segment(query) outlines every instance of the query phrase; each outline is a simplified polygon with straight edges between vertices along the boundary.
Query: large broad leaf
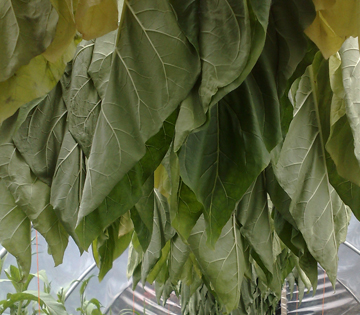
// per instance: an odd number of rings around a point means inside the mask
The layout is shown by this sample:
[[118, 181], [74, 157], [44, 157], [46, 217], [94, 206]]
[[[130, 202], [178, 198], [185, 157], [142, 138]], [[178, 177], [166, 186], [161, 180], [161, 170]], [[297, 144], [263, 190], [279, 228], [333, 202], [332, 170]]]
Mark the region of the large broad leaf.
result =
[[50, 188], [44, 183], [34, 176], [29, 167], [12, 143], [1, 145], [0, 150], [0, 176], [13, 196], [17, 205], [21, 208], [33, 224], [34, 228], [38, 230], [44, 237], [48, 244], [49, 252], [53, 257], [56, 266], [62, 263], [64, 253], [68, 243], [68, 236], [50, 204]]
[[237, 206], [236, 212], [236, 216], [242, 226], [241, 226], [240, 230], [243, 236], [245, 237], [256, 253], [257, 262], [264, 269], [264, 271], [272, 274], [274, 271], [274, 262], [276, 257], [273, 252], [273, 231], [270, 222], [270, 214], [268, 206], [267, 193], [264, 184], [264, 177], [262, 173], [248, 189]]
[[266, 114], [262, 109], [262, 100], [255, 81], [251, 76], [242, 86], [228, 95], [210, 110], [210, 122], [200, 131], [189, 136], [179, 154], [180, 168], [180, 173], [184, 182], [195, 194], [197, 198], [204, 206], [205, 219], [207, 223], [208, 241], [214, 244], [220, 234], [223, 227], [229, 219], [237, 203], [250, 185], [264, 168], [268, 165], [270, 158], [262, 137], [263, 125], [266, 120]]
[[66, 131], [58, 158], [51, 187], [51, 197], [50, 202], [67, 232], [72, 236], [76, 243], [80, 246], [77, 236], [75, 232], [75, 228], [82, 190], [84, 183], [86, 174], [85, 169], [85, 162], [84, 155], [79, 146], [73, 138], [69, 131]]
[[6, 0], [1, 2], [0, 13], [0, 36], [2, 43], [2, 48], [0, 54], [0, 82], [7, 80], [17, 71], [20, 66], [28, 64], [32, 58], [42, 53], [49, 46], [55, 35], [55, 31], [59, 16], [48, 0], [40, 0], [27, 2], [16, 0]]
[[40, 300], [41, 307], [47, 308], [50, 314], [57, 315], [68, 315], [65, 308], [62, 304], [58, 302], [49, 294], [44, 292], [40, 292], [40, 297], [38, 292], [29, 290], [19, 293], [15, 293], [10, 295], [7, 300], [0, 301], [0, 313], [2, 313], [9, 307], [10, 307], [16, 303], [22, 301], [33, 301], [37, 302]]
[[[207, 110], [208, 106], [217, 102], [225, 95], [239, 86], [247, 76], [256, 62], [264, 46], [270, 6], [270, 1], [264, 1], [261, 3], [251, 0], [232, 1], [217, 2], [209, 1], [200, 1], [199, 10], [200, 18], [199, 16], [200, 27], [199, 40], [200, 54], [202, 62], [202, 79], [199, 91], [204, 109]], [[226, 54], [222, 53], [226, 50]]]
[[298, 84], [294, 100], [296, 110], [275, 169], [279, 182], [291, 199], [290, 212], [303, 236], [312, 255], [325, 269], [330, 279], [334, 283], [336, 276], [338, 259], [337, 254], [339, 243], [339, 236], [342, 232], [343, 226], [347, 226], [347, 221], [343, 220], [340, 224], [334, 224], [335, 216], [342, 211], [344, 206], [330, 184], [325, 155], [325, 143], [326, 139], [323, 132], [319, 113], [324, 111], [323, 109], [330, 106], [331, 96], [331, 90], [327, 80], [329, 71], [328, 64], [317, 55], [313, 65], [308, 68]]
[[[163, 0], [154, 0], [150, 1], [125, 1], [121, 23], [121, 32], [119, 32], [108, 85], [99, 118], [88, 163], [88, 168], [83, 197], [80, 209], [80, 219], [96, 209], [119, 181], [123, 178], [146, 153], [146, 142], [160, 130], [166, 118], [171, 114], [190, 91], [200, 70], [199, 61], [191, 46], [179, 28], [176, 18], [168, 2]], [[135, 38], [143, 38], [143, 40], [132, 40]]]
[[26, 120], [21, 126], [13, 138], [16, 146], [36, 176], [46, 183], [50, 186], [57, 162], [58, 157], [66, 128], [67, 109], [63, 101], [61, 84], [59, 82], [56, 87], [31, 111]]
[[242, 242], [239, 227], [234, 216], [226, 224], [219, 239], [215, 245], [214, 249], [207, 246], [207, 237], [205, 231], [205, 221], [201, 216], [194, 228], [188, 241], [205, 277], [209, 279], [210, 284], [216, 293], [218, 300], [226, 309], [229, 312], [238, 307], [240, 296], [241, 286], [245, 269], [245, 265], [243, 253]]
[[[198, 0], [199, 1], [172, 1], [173, 6], [177, 13], [180, 25], [186, 35], [199, 53], [202, 63], [202, 72], [198, 83], [181, 105], [178, 121], [176, 127], [175, 151], [179, 150], [183, 142], [191, 131], [201, 126], [206, 121], [205, 114], [209, 107], [217, 102], [228, 93], [235, 89], [243, 82], [254, 66], [264, 46], [269, 15], [270, 1], [266, 1], [260, 5], [255, 1], [250, 0], [210, 2]], [[221, 49], [214, 49], [214, 47], [221, 47]]]
[[106, 34], [111, 31], [117, 29], [118, 25], [118, 7], [117, 0], [79, 0], [76, 10], [75, 20], [77, 29], [83, 36], [84, 39], [88, 40], [94, 38], [99, 37]]
[[120, 216], [124, 214], [134, 206], [143, 195], [142, 187], [147, 180], [153, 173], [161, 162], [169, 148], [174, 132], [174, 125], [177, 115], [177, 110], [165, 121], [161, 130], [146, 143], [146, 154], [128, 173], [115, 187], [98, 208], [84, 218], [80, 218], [76, 230], [83, 248], [87, 248], [98, 235]]
[[189, 246], [183, 242], [180, 236], [177, 233], [173, 238], [170, 243], [170, 256], [169, 271], [171, 282], [176, 285], [178, 281], [183, 273], [184, 267], [189, 258], [190, 250]]
[[14, 256], [15, 256], [19, 265], [22, 269], [25, 278], [30, 271], [31, 263], [31, 232], [30, 221], [20, 207], [16, 205], [15, 200], [6, 186], [4, 180], [0, 179], [0, 242], [3, 247]]
[[304, 32], [314, 41], [321, 51], [326, 59], [328, 58], [339, 50], [346, 38], [351, 37], [349, 36], [356, 37], [360, 34], [360, 23], [358, 18], [360, 13], [360, 8], [359, 3], [355, 0], [338, 0], [334, 1], [320, 0], [314, 0], [314, 2], [317, 13], [316, 17], [312, 24]]

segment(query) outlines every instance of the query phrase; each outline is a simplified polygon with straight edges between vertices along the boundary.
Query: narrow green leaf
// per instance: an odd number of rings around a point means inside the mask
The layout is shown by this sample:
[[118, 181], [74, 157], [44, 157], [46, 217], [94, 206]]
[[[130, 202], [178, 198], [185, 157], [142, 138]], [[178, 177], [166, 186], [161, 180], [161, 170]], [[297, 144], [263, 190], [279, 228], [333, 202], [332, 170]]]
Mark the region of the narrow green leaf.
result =
[[98, 237], [93, 247], [96, 251], [99, 257], [99, 261], [98, 263], [100, 271], [98, 276], [100, 281], [103, 279], [107, 272], [111, 269], [113, 265], [113, 261], [121, 255], [128, 247], [132, 238], [132, 231], [129, 232], [119, 237], [119, 231], [121, 223], [121, 217], [117, 221], [112, 224], [105, 230], [103, 234]]
[[85, 171], [85, 162], [82, 150], [79, 148], [79, 144], [75, 141], [69, 131], [67, 130], [64, 136], [52, 182], [50, 202], [65, 229], [72, 237], [79, 246], [80, 246], [78, 238], [75, 232], [75, 228], [82, 190], [84, 184], [86, 172]]
[[184, 267], [185, 263], [187, 262], [189, 258], [190, 250], [189, 246], [183, 242], [180, 236], [177, 234], [171, 239], [170, 246], [170, 255], [169, 270], [170, 278], [171, 282], [175, 285], [181, 277]]
[[16, 258], [19, 265], [22, 269], [23, 274], [25, 278], [29, 274], [31, 265], [31, 232], [30, 221], [20, 207], [16, 205], [15, 200], [6, 186], [3, 179], [0, 179], [0, 242], [3, 247]]
[[236, 216], [241, 225], [240, 231], [244, 237], [245, 237], [256, 253], [259, 260], [257, 260], [258, 264], [264, 269], [265, 268], [264, 272], [269, 272], [272, 274], [274, 270], [275, 253], [273, 251], [273, 232], [270, 223], [270, 216], [267, 199], [267, 193], [264, 186], [264, 179], [262, 173], [248, 189], [239, 203], [236, 208]]
[[86, 155], [89, 156], [96, 125], [100, 110], [100, 106], [101, 100], [91, 78], [88, 74], [88, 70], [91, 64], [92, 56], [93, 56], [94, 42], [90, 41], [82, 41], [78, 46], [72, 65], [71, 77], [69, 86], [67, 88], [69, 91], [68, 100], [64, 100], [68, 109], [69, 130], [73, 136], [80, 145]]
[[[142, 266], [142, 270], [141, 277], [143, 284], [144, 284], [148, 276], [153, 269], [156, 264], [162, 256], [162, 250], [169, 240], [174, 236], [175, 232], [171, 225], [170, 220], [169, 207], [166, 198], [163, 196], [155, 189], [154, 192], [154, 208], [153, 229], [150, 243], [144, 255]], [[166, 256], [170, 249], [170, 244], [168, 244], [168, 248]]]
[[[99, 206], [114, 187], [136, 164], [146, 153], [146, 142], [160, 131], [165, 120], [177, 107], [182, 100], [187, 96], [195, 82], [200, 70], [200, 66], [196, 54], [192, 52], [191, 46], [179, 28], [177, 21], [168, 1], [162, 0], [153, 0], [145, 2], [125, 1], [121, 23], [121, 30], [118, 34], [116, 52], [113, 56], [110, 78], [101, 110], [88, 163], [88, 169], [80, 211], [80, 220], [92, 212]], [[144, 38], [140, 42], [133, 38]], [[96, 182], [96, 188], [92, 185]]]
[[142, 247], [145, 252], [148, 247], [150, 242], [153, 229], [154, 203], [154, 177], [150, 176], [144, 184], [142, 188], [142, 196], [139, 200], [131, 210], [131, 218], [133, 222], [136, 234]]
[[0, 82], [7, 80], [18, 70], [20, 66], [28, 64], [31, 59], [45, 51], [55, 36], [55, 32], [59, 17], [56, 11], [48, 0], [41, 0], [26, 2], [15, 0], [4, 0], [0, 8], [0, 36], [2, 40], [2, 49], [0, 53]]
[[205, 229], [205, 220], [201, 217], [198, 221], [191, 234], [188, 241], [193, 252], [200, 266], [203, 273], [209, 280], [216, 293], [219, 302], [226, 308], [228, 313], [237, 307], [240, 299], [240, 294], [241, 286], [245, 269], [245, 264], [243, 254], [242, 242], [239, 229], [234, 216], [226, 224], [219, 239], [215, 245], [215, 249], [210, 248], [207, 244]]

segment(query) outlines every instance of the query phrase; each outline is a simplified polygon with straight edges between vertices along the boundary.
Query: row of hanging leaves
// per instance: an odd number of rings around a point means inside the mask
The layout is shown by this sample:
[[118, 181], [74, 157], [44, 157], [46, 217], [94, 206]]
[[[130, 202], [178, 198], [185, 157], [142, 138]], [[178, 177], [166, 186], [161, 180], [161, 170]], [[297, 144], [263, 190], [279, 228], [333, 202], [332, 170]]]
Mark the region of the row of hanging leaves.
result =
[[[18, 259], [25, 277], [31, 266], [31, 224], [43, 235], [56, 265], [61, 263], [70, 234], [82, 252], [91, 246], [102, 279], [118, 257], [130, 246], [128, 272], [135, 282], [155, 282], [157, 296], [166, 299], [173, 290], [180, 294], [184, 314], [209, 314], [219, 312], [242, 314], [271, 312], [277, 303], [285, 277], [295, 268], [298, 280], [309, 289], [317, 285], [317, 261], [335, 284], [338, 246], [345, 240], [350, 208], [358, 219], [360, 198], [359, 165], [360, 158], [358, 113], [355, 108], [360, 96], [356, 88], [360, 75], [358, 64], [360, 57], [356, 38], [348, 38], [338, 54], [334, 55], [348, 36], [357, 36], [358, 27], [339, 28], [358, 8], [342, 1], [326, 2], [287, 0], [265, 1], [175, 1], [169, 0], [129, 1], [119, 4], [122, 12], [119, 27], [117, 5], [114, 1], [69, 1], [41, 0], [26, 4], [14, 0], [6, 2], [4, 23], [17, 25], [13, 32], [1, 28], [1, 38], [16, 38], [17, 45], [1, 52], [0, 98], [2, 123], [0, 133], [0, 243]], [[38, 12], [37, 23], [20, 17]], [[79, 42], [76, 29], [87, 39]], [[340, 9], [345, 17], [335, 19]], [[322, 52], [303, 34], [307, 34], [318, 46]]]

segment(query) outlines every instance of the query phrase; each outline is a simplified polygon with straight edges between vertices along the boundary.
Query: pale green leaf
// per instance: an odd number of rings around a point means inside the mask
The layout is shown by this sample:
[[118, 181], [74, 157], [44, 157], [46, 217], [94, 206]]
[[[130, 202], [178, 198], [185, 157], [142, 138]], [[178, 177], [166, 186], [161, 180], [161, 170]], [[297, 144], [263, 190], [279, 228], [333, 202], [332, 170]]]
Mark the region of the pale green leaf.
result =
[[28, 64], [30, 60], [45, 51], [55, 36], [55, 32], [59, 17], [56, 11], [48, 0], [25, 1], [13, 0], [6, 0], [1, 2], [0, 11], [0, 35], [2, 43], [2, 48], [0, 54], [0, 82], [7, 80], [18, 70], [20, 66]]
[[190, 247], [196, 258], [205, 277], [208, 278], [211, 285], [216, 293], [218, 300], [226, 309], [229, 312], [237, 308], [240, 298], [241, 288], [245, 267], [242, 244], [239, 227], [234, 216], [226, 223], [226, 224], [216, 244], [214, 249], [207, 245], [207, 237], [205, 231], [205, 220], [201, 217], [198, 221], [193, 230], [188, 240]]
[[334, 224], [334, 217], [343, 206], [330, 183], [325, 156], [325, 146], [326, 136], [322, 127], [319, 113], [323, 112], [325, 108], [330, 107], [329, 101], [331, 96], [331, 89], [327, 82], [328, 72], [328, 65], [317, 55], [313, 65], [307, 68], [298, 85], [294, 100], [297, 110], [292, 121], [275, 169], [279, 182], [291, 199], [290, 212], [303, 236], [312, 255], [325, 269], [330, 279], [334, 283], [336, 276], [338, 259], [337, 254], [339, 243], [338, 233], [342, 233], [342, 225], [348, 225], [344, 221], [340, 224]]

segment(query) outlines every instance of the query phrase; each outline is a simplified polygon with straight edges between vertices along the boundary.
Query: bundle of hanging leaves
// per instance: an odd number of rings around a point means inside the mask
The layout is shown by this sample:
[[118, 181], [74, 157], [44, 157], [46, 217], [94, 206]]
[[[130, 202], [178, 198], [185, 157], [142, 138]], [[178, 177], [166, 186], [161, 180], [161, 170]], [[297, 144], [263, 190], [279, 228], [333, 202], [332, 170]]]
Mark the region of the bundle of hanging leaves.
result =
[[317, 288], [317, 262], [324, 268], [334, 285], [336, 277], [339, 244], [345, 240], [351, 211], [360, 219], [360, 116], [356, 107], [360, 100], [360, 56], [356, 37], [360, 29], [356, 17], [360, 8], [355, 1], [268, 0], [194, 1], [157, 0], [117, 2], [113, 0], [39, 0], [27, 2], [7, 0], [0, 7], [0, 35], [3, 47], [0, 56], [0, 243], [17, 258], [25, 278], [31, 266], [31, 225], [43, 235], [56, 265], [60, 264], [70, 235], [82, 251], [91, 247], [98, 266], [100, 280], [111, 269], [113, 261], [129, 247], [128, 275], [133, 277], [134, 286], [140, 281], [154, 283], [158, 297], [167, 298], [172, 290], [180, 295], [184, 314], [270, 314], [275, 310], [285, 278], [289, 275], [304, 287]]

